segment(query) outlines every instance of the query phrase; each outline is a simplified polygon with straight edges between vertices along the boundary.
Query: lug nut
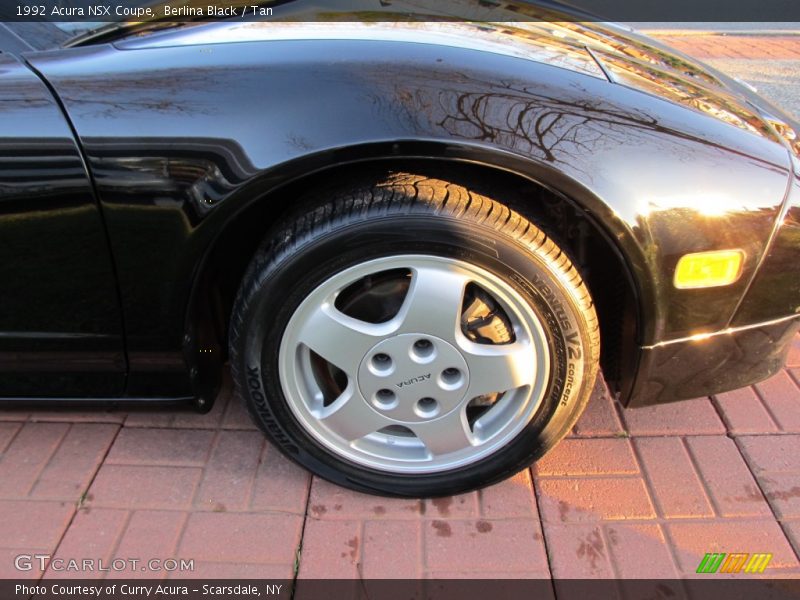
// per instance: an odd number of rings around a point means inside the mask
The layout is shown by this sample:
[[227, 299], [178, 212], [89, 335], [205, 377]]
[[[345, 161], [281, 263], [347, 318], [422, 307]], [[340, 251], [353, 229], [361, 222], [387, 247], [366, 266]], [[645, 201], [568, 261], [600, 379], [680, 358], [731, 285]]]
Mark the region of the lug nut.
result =
[[451, 391], [455, 390], [463, 386], [464, 382], [464, 375], [460, 369], [454, 367], [450, 367], [443, 370], [438, 377], [438, 385], [443, 389]]
[[398, 404], [398, 400], [394, 392], [389, 389], [379, 389], [376, 393], [372, 402], [378, 409], [387, 410], [395, 408]]
[[460, 379], [461, 375], [460, 370], [450, 367], [452, 368], [446, 368], [442, 373], [442, 378], [445, 382], [450, 384], [455, 383]]
[[373, 374], [384, 378], [394, 372], [394, 364], [391, 356], [383, 352], [378, 352], [371, 357], [369, 367]]
[[382, 353], [376, 353], [372, 358], [372, 366], [375, 371], [380, 373], [385, 374], [392, 369], [393, 362], [391, 358], [388, 354]]
[[437, 414], [439, 409], [436, 399], [429, 397], [424, 397], [417, 402], [415, 412], [422, 417], [431, 417]]
[[434, 350], [433, 343], [429, 340], [423, 338], [415, 341], [412, 348], [412, 356], [419, 360], [424, 359], [429, 359], [433, 356]]

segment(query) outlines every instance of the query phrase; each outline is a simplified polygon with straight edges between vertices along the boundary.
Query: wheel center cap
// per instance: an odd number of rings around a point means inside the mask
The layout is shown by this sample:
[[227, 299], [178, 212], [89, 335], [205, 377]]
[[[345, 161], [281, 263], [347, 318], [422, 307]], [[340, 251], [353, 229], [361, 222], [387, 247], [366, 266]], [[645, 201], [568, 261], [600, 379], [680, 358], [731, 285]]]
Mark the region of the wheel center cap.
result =
[[358, 383], [361, 393], [373, 408], [390, 418], [402, 422], [418, 422], [437, 418], [448, 413], [461, 403], [468, 389], [469, 374], [466, 362], [460, 352], [452, 345], [438, 337], [422, 334], [402, 334], [385, 339], [374, 346], [361, 361], [358, 373]]

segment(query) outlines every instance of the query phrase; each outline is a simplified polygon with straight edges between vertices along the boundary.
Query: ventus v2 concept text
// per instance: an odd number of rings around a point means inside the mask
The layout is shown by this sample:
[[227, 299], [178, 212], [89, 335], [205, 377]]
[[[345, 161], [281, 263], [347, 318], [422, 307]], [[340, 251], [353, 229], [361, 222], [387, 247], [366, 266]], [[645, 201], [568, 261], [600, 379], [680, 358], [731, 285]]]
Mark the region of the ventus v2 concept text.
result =
[[272, 442], [307, 469], [342, 485], [373, 493], [408, 496], [450, 494], [491, 484], [529, 465], [566, 435], [587, 403], [599, 372], [627, 409], [717, 393], [760, 381], [780, 369], [800, 320], [800, 173], [795, 122], [745, 86], [620, 26], [577, 22], [354, 22], [238, 22], [106, 26], [53, 49], [0, 54], [0, 282], [0, 394], [9, 402], [182, 400], [210, 409], [228, 361], [237, 395]]

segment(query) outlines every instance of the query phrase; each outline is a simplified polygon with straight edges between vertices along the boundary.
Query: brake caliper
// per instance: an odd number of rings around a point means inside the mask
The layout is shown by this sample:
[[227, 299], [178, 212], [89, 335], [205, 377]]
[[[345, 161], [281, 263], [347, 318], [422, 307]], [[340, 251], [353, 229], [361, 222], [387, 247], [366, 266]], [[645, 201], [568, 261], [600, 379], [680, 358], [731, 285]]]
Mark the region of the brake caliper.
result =
[[462, 332], [473, 342], [485, 344], [505, 344], [513, 342], [515, 338], [513, 329], [505, 313], [491, 296], [475, 285], [469, 285], [466, 291], [464, 306], [461, 318]]

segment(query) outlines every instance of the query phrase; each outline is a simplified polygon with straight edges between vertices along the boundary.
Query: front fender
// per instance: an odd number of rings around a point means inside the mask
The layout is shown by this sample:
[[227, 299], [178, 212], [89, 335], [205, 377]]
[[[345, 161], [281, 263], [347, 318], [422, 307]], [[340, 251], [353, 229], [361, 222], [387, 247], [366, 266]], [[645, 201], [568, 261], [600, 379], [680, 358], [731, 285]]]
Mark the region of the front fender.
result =
[[[614, 239], [638, 283], [644, 318], [638, 343], [646, 345], [725, 327], [760, 259], [790, 178], [787, 152], [781, 145], [685, 107], [595, 77], [519, 58], [460, 48], [398, 42], [329, 40], [262, 42], [120, 50], [108, 45], [33, 55], [28, 60], [52, 82], [78, 132], [105, 208], [125, 305], [131, 366], [180, 347], [186, 301], [199, 261], [225, 223], [247, 203], [305, 172], [349, 161], [379, 157], [440, 157], [479, 162], [519, 173], [575, 201]], [[746, 257], [742, 279], [725, 289], [677, 291], [670, 285], [676, 262], [684, 253], [730, 247], [743, 248]]]

